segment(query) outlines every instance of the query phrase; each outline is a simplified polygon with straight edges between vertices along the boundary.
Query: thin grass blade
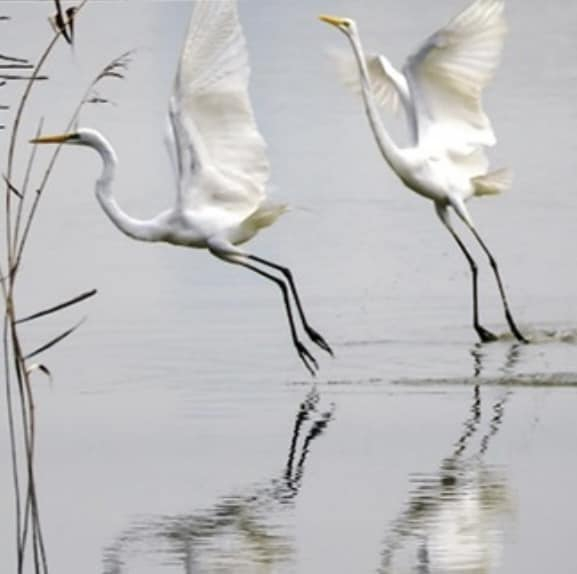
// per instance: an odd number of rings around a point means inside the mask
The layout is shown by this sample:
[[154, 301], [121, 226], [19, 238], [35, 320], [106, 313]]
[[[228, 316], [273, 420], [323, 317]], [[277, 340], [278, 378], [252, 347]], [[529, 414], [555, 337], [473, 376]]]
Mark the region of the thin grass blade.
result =
[[24, 360], [28, 360], [33, 357], [38, 355], [43, 352], [51, 348], [69, 336], [74, 332], [84, 323], [86, 319], [84, 318], [75, 325], [36, 349], [30, 353], [24, 356]]
[[58, 304], [17, 320], [15, 323], [19, 324], [37, 319], [56, 312], [81, 302], [92, 297], [97, 293], [97, 289], [93, 289], [83, 293], [73, 298]]
[[21, 193], [8, 179], [5, 175], [1, 175], [7, 185], [9, 190], [22, 200], [22, 196], [23, 197]]

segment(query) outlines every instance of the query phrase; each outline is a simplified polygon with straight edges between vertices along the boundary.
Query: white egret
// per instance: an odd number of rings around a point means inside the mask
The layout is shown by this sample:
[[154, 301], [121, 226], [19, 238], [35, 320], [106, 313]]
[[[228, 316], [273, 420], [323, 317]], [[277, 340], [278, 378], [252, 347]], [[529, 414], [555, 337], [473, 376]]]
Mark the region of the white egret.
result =
[[173, 93], [169, 101], [168, 144], [176, 173], [177, 195], [174, 207], [148, 220], [138, 220], [123, 212], [112, 195], [112, 186], [117, 164], [116, 152], [102, 134], [90, 129], [80, 129], [73, 133], [35, 138], [32, 143], [63, 143], [91, 147], [102, 157], [103, 170], [95, 185], [96, 196], [103, 210], [118, 229], [133, 239], [206, 249], [224, 261], [242, 266], [274, 282], [281, 290], [289, 324], [292, 340], [300, 358], [312, 375], [318, 367], [317, 361], [299, 339], [291, 306], [295, 305], [304, 330], [312, 342], [332, 355], [331, 347], [307, 322], [290, 270], [237, 247], [249, 240], [262, 229], [271, 225], [286, 209], [285, 205], [267, 200], [265, 190], [269, 174], [266, 145], [257, 127], [248, 93], [249, 65], [245, 39], [240, 24], [236, 0], [203, 0], [195, 3], [176, 75]]
[[[510, 310], [496, 260], [479, 234], [464, 203], [472, 197], [497, 194], [510, 186], [509, 170], [490, 171], [484, 148], [496, 142], [491, 124], [483, 109], [481, 99], [482, 91], [492, 78], [499, 62], [506, 29], [503, 0], [476, 0], [444, 27], [428, 38], [408, 59], [401, 73], [384, 56], [365, 56], [356, 24], [352, 19], [323, 15], [320, 19], [342, 31], [349, 40], [354, 54], [353, 63], [355, 76], [353, 83], [360, 86], [369, 123], [384, 159], [407, 187], [434, 202], [436, 213], [453, 237], [468, 261], [472, 273], [473, 291], [473, 325], [482, 342], [497, 340], [496, 336], [480, 324], [478, 306], [477, 265], [452, 225], [449, 208], [453, 209], [470, 230], [486, 254], [495, 275], [507, 322], [514, 336], [520, 341], [527, 342], [516, 325]], [[378, 104], [394, 107], [400, 99], [407, 115], [412, 139], [411, 145], [404, 148], [398, 146], [384, 128], [378, 110]], [[347, 63], [343, 60], [342, 66], [347, 73]]]

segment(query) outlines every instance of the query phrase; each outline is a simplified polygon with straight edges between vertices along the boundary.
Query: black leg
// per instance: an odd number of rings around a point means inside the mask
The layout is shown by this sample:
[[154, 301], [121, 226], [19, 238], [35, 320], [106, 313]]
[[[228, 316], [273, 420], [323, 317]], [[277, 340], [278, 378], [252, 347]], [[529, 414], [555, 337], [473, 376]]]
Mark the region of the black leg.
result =
[[295, 347], [300, 358], [311, 375], [315, 376], [318, 369], [318, 364], [316, 360], [298, 339], [293, 317], [288, 294], [288, 290], [284, 282], [280, 279], [244, 261], [237, 260], [232, 262], [242, 266], [272, 281], [278, 285], [282, 293], [290, 329], [292, 340]]
[[492, 254], [474, 227], [470, 227], [471, 231], [488, 257], [491, 267], [493, 270], [498, 286], [507, 322], [513, 334], [519, 342], [527, 343], [529, 342], [521, 333], [515, 323], [508, 304], [505, 292], [496, 261]]
[[322, 349], [333, 356], [334, 356], [333, 351], [323, 337], [310, 326], [305, 316], [291, 271], [287, 268], [253, 255], [248, 255], [248, 258], [252, 260], [275, 269], [281, 272], [287, 280], [297, 308], [304, 329], [310, 339]]
[[467, 260], [471, 270], [472, 275], [473, 293], [473, 322], [474, 328], [483, 343], [495, 341], [499, 338], [490, 331], [483, 327], [479, 322], [478, 299], [478, 268], [472, 256], [469, 252], [466, 247], [453, 228], [449, 219], [449, 215], [445, 206], [436, 205], [437, 214], [456, 242]]

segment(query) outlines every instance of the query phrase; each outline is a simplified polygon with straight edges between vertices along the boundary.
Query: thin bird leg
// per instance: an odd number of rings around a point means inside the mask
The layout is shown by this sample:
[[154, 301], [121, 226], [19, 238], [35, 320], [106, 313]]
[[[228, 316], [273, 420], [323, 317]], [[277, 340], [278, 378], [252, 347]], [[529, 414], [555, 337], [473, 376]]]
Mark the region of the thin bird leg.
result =
[[305, 366], [312, 376], [315, 376], [318, 369], [318, 364], [316, 360], [298, 339], [295, 326], [289, 299], [288, 290], [284, 282], [280, 279], [252, 265], [241, 260], [228, 260], [227, 260], [247, 268], [277, 284], [281, 290], [289, 323], [292, 340], [298, 354]]
[[501, 279], [496, 260], [474, 227], [469, 226], [473, 234], [488, 257], [491, 267], [493, 270], [498, 286], [507, 322], [513, 334], [518, 341], [525, 343], [529, 342], [521, 333], [514, 320], [509, 307], [504, 287]]
[[473, 322], [474, 328], [482, 342], [490, 342], [495, 341], [499, 338], [494, 334], [482, 326], [479, 321], [478, 300], [478, 268], [473, 258], [462, 241], [453, 228], [450, 221], [447, 207], [435, 204], [437, 214], [456, 242], [469, 263], [472, 275], [473, 293]]
[[290, 269], [253, 255], [247, 255], [248, 258], [252, 260], [280, 271], [286, 279], [288, 283], [296, 305], [304, 330], [313, 343], [317, 344], [322, 349], [334, 357], [334, 354], [331, 348], [322, 336], [310, 326], [305, 316], [303, 308]]

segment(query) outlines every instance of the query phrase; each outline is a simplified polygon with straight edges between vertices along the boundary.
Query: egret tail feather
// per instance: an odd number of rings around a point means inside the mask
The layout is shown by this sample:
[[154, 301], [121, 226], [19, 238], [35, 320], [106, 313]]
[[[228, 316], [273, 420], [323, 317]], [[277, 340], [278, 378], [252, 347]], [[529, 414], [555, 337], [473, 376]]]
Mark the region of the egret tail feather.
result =
[[256, 231], [267, 227], [271, 225], [283, 214], [288, 210], [288, 205], [276, 203], [264, 202], [245, 220], [245, 226], [252, 228]]
[[485, 175], [475, 177], [471, 180], [473, 184], [475, 192], [475, 196], [494, 195], [504, 192], [510, 189], [512, 186], [513, 175], [511, 170], [507, 168], [503, 168], [489, 173]]

